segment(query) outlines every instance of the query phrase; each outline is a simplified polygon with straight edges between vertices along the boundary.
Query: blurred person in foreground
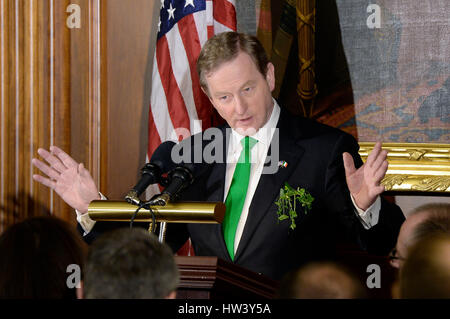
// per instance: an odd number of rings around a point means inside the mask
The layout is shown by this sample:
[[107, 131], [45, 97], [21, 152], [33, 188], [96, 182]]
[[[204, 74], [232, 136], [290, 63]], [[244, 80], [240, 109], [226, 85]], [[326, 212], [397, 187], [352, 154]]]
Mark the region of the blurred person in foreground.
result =
[[312, 262], [286, 275], [281, 282], [279, 293], [279, 298], [286, 299], [358, 299], [367, 297], [364, 289], [359, 279], [344, 267], [336, 262]]
[[73, 226], [62, 220], [54, 217], [34, 217], [12, 225], [0, 237], [0, 298], [29, 299], [76, 299], [76, 288], [68, 284], [68, 278], [72, 273], [70, 265], [74, 265], [79, 271], [79, 279], [81, 280], [82, 268], [87, 250], [87, 246]]
[[419, 241], [408, 250], [408, 255], [400, 271], [399, 282], [399, 297], [403, 299], [416, 299], [433, 298], [446, 299], [450, 298], [450, 234], [441, 233], [429, 236]]
[[166, 244], [160, 243], [155, 235], [140, 228], [122, 228], [102, 234], [91, 246], [86, 263], [85, 279], [83, 285], [82, 293], [78, 295], [79, 298], [94, 299], [160, 299], [165, 298], [174, 299], [179, 281], [179, 272], [172, 251]]

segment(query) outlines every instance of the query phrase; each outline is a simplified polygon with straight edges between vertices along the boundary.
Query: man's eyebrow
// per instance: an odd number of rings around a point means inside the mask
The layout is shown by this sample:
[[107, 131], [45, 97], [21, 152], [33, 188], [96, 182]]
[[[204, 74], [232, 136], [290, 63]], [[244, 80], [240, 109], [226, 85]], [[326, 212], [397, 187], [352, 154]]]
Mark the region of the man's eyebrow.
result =
[[[216, 92], [212, 95], [216, 97], [217, 97], [229, 94], [231, 92], [223, 91], [218, 91], [220, 92]], [[257, 81], [252, 80], [248, 80], [248, 81], [241, 85], [240, 89], [241, 89], [247, 86], [252, 85]]]
[[253, 80], [249, 80], [243, 84], [242, 87], [242, 88], [250, 85], [252, 85], [256, 82]]
[[223, 92], [215, 92], [213, 95], [214, 97], [218, 97], [223, 96], [229, 94], [229, 92], [225, 92], [225, 91]]

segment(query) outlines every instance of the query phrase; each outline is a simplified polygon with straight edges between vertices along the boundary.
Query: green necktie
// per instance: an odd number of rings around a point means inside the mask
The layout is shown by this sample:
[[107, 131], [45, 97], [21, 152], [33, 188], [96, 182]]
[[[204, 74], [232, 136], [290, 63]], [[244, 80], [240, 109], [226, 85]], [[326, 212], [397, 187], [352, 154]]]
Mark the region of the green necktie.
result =
[[234, 245], [235, 235], [237, 227], [243, 207], [249, 182], [251, 164], [250, 161], [250, 152], [253, 146], [257, 143], [256, 139], [247, 136], [240, 141], [243, 147], [237, 164], [236, 165], [231, 184], [225, 203], [226, 207], [226, 212], [223, 223], [223, 229], [225, 242], [231, 259], [234, 260]]

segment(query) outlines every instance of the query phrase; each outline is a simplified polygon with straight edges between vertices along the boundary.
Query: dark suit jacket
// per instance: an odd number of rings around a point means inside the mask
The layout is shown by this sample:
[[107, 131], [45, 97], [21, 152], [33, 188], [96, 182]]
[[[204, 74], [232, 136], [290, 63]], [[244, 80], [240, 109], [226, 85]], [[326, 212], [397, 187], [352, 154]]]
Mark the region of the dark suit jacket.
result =
[[[358, 153], [359, 145], [353, 137], [341, 131], [304, 118], [293, 116], [282, 109], [278, 123], [279, 133], [279, 159], [288, 163], [287, 167], [281, 168], [274, 174], [262, 174], [249, 209], [248, 216], [239, 245], [236, 252], [234, 263], [254, 271], [279, 280], [286, 272], [308, 261], [333, 258], [336, 243], [352, 241], [373, 253], [387, 254], [395, 244], [400, 226], [404, 219], [402, 212], [398, 207], [383, 200], [378, 224], [369, 230], [365, 230], [356, 215], [346, 183], [342, 157], [342, 153], [346, 151], [352, 154], [357, 166], [363, 165]], [[190, 236], [197, 256], [216, 256], [231, 262], [224, 240], [221, 225], [199, 224], [178, 225], [170, 224], [167, 231], [167, 241], [175, 250]], [[203, 173], [196, 177], [196, 181], [183, 193], [182, 200], [214, 201], [224, 202], [225, 163], [214, 163], [198, 170]], [[285, 182], [295, 188], [299, 187], [307, 189], [315, 199], [311, 210], [306, 214], [301, 210], [297, 212], [296, 227], [292, 232], [289, 220], [278, 221], [276, 201]], [[209, 141], [205, 141], [201, 147], [193, 146], [195, 152], [201, 152]], [[192, 143], [195, 137], [181, 142], [187, 144]], [[224, 135], [227, 127], [222, 127]], [[269, 153], [273, 150], [271, 145]]]
[[[342, 153], [346, 151], [352, 154], [357, 166], [363, 165], [358, 153], [358, 144], [352, 136], [339, 130], [304, 118], [293, 116], [282, 109], [278, 123], [279, 133], [279, 159], [288, 163], [287, 167], [281, 168], [274, 174], [262, 174], [249, 209], [248, 216], [233, 263], [278, 280], [287, 272], [308, 261], [333, 258], [337, 242], [351, 241], [372, 253], [387, 254], [395, 244], [400, 226], [404, 219], [402, 212], [398, 207], [383, 200], [378, 224], [366, 231], [356, 215], [346, 184], [342, 158]], [[223, 237], [222, 225], [200, 224], [168, 224], [166, 240], [175, 252], [190, 236], [197, 256], [216, 256], [231, 262]], [[210, 201], [224, 202], [224, 187], [226, 164], [224, 160], [220, 163], [206, 164], [198, 164], [195, 182], [182, 193], [181, 200]], [[293, 231], [289, 228], [290, 220], [278, 221], [276, 201], [285, 182], [295, 188], [299, 187], [304, 188], [315, 198], [310, 211], [306, 214], [301, 210], [297, 211], [296, 227]], [[210, 140], [194, 145], [195, 136], [183, 141], [181, 145], [192, 145], [194, 153], [202, 152]], [[88, 243], [107, 227], [115, 227], [111, 225], [96, 225], [85, 239]], [[221, 128], [224, 135], [229, 127], [225, 126]], [[270, 146], [269, 154], [274, 146]], [[227, 154], [224, 148], [223, 155]]]

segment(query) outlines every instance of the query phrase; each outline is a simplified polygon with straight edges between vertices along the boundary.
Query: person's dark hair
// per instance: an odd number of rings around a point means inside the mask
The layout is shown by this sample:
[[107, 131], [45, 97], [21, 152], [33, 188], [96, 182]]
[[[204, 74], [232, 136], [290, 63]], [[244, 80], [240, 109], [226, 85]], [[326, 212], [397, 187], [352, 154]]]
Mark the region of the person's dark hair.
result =
[[334, 262], [311, 262], [296, 270], [292, 271], [283, 277], [278, 294], [278, 298], [285, 299], [352, 299], [365, 298], [366, 294], [362, 285], [356, 276], [351, 273], [348, 269], [341, 265]]
[[87, 247], [73, 226], [63, 220], [53, 217], [34, 217], [13, 225], [6, 230], [0, 237], [0, 298], [59, 298], [76, 298], [76, 289], [68, 286], [67, 281], [72, 272], [68, 271], [68, 266], [74, 264], [79, 266], [81, 271], [83, 265]]
[[400, 271], [399, 278], [399, 283], [400, 297], [408, 299], [425, 298], [450, 298], [450, 235], [442, 233], [429, 236], [419, 241], [408, 250], [408, 255]]
[[84, 297], [88, 299], [95, 299], [99, 298], [108, 299], [144, 299], [165, 298], [178, 287], [179, 279], [178, 269], [171, 249], [165, 244], [160, 243], [154, 234], [149, 233], [142, 228], [121, 228], [101, 235], [91, 246], [86, 262], [84, 286]]
[[223, 32], [214, 36], [207, 41], [203, 47], [197, 60], [197, 72], [199, 76], [201, 86], [207, 94], [209, 93], [205, 77], [207, 76], [207, 74], [214, 71], [221, 65], [234, 59], [240, 52], [244, 52], [248, 54], [256, 65], [261, 74], [265, 77], [267, 73], [267, 67], [269, 60], [263, 46], [256, 37], [244, 33], [230, 32]]

